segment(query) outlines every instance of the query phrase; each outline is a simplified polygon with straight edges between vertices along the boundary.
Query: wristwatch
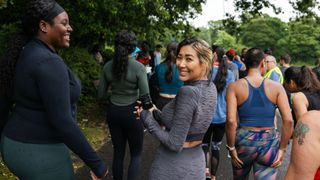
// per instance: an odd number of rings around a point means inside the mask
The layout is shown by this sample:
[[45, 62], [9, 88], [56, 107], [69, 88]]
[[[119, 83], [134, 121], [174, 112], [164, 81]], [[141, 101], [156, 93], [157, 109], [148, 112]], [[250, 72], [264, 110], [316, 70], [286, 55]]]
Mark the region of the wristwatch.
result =
[[233, 146], [231, 147], [226, 144], [226, 148], [228, 151], [232, 151], [235, 150], [235, 146]]

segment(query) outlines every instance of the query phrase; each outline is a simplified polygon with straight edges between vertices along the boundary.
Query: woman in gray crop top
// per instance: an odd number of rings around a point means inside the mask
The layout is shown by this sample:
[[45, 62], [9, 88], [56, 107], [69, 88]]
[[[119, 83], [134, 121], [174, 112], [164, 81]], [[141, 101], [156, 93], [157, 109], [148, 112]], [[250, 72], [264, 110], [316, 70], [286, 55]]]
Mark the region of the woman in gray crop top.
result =
[[[248, 75], [244, 78], [230, 84], [227, 93], [227, 117], [226, 126], [227, 144], [226, 146], [229, 151], [232, 158], [233, 173], [234, 179], [247, 179], [252, 167], [255, 179], [276, 179], [277, 173], [277, 168], [281, 165], [283, 156], [290, 137], [291, 137], [293, 129], [293, 123], [287, 96], [284, 89], [281, 84], [268, 79], [264, 79], [262, 75], [265, 71], [264, 53], [259, 48], [252, 48], [248, 50], [246, 58], [247, 67], [249, 67]], [[274, 122], [275, 104], [279, 108], [282, 118], [283, 124], [280, 137], [278, 132], [274, 127]], [[237, 130], [237, 114], [239, 114], [239, 125]]]
[[[172, 179], [176, 180], [185, 179], [183, 180], [205, 179], [205, 158], [201, 146], [202, 140], [205, 133], [210, 124], [215, 108], [217, 95], [215, 85], [208, 79], [212, 66], [212, 52], [209, 45], [205, 41], [195, 38], [191, 38], [181, 42], [178, 47], [176, 64], [179, 71], [179, 79], [185, 82], [185, 86], [180, 89], [176, 97], [160, 111], [154, 107], [148, 110], [138, 109], [138, 113], [145, 126], [160, 142], [155, 159], [151, 167], [149, 179]], [[160, 125], [166, 126], [165, 131]]]

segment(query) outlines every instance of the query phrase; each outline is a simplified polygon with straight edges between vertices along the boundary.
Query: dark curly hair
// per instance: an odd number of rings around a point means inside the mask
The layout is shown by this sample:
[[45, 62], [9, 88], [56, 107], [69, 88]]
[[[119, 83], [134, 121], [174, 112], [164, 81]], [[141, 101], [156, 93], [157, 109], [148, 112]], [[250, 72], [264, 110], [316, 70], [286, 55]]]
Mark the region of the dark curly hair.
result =
[[[12, 94], [13, 81], [16, 63], [19, 57], [20, 52], [25, 44], [33, 37], [38, 34], [40, 20], [42, 20], [54, 6], [56, 2], [53, 0], [34, 0], [29, 2], [26, 8], [25, 14], [22, 17], [21, 22], [21, 31], [14, 35], [10, 41], [4, 54], [0, 59], [0, 95], [10, 97]], [[47, 23], [53, 24], [53, 21]]]
[[115, 51], [113, 65], [112, 72], [115, 79], [119, 80], [123, 77], [125, 77], [127, 73], [128, 59], [128, 55], [132, 53], [136, 47], [137, 43], [135, 34], [133, 32], [126, 30], [122, 30], [116, 35], [115, 42]]
[[168, 82], [166, 83], [171, 83], [173, 74], [173, 66], [175, 63], [176, 56], [176, 52], [178, 44], [177, 42], [172, 42], [167, 45], [167, 47], [166, 58], [164, 62], [162, 62], [166, 64], [167, 69], [165, 73], [165, 80]]

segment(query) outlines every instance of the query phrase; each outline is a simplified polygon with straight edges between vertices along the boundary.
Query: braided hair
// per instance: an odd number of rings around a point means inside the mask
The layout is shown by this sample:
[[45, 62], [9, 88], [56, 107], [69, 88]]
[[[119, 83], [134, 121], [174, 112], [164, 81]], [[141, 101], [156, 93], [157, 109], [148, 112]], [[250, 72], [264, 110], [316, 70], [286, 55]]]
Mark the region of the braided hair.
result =
[[124, 77], [125, 77], [127, 73], [128, 61], [128, 55], [132, 53], [134, 50], [137, 44], [136, 37], [134, 33], [130, 31], [126, 30], [121, 30], [117, 35], [115, 41], [115, 51], [113, 65], [112, 72], [115, 79], [119, 80]]

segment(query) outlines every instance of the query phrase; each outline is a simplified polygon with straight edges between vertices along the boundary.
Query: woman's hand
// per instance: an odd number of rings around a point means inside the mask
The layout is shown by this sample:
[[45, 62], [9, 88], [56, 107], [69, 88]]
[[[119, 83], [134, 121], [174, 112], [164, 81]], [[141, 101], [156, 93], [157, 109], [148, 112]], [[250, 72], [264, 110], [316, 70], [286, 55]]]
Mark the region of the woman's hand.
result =
[[[92, 180], [102, 180], [102, 178], [98, 178], [91, 170], [90, 172]], [[108, 170], [107, 170], [104, 176], [104, 177], [108, 174]]]
[[153, 107], [149, 109], [147, 110], [152, 113], [153, 111], [157, 109], [157, 108], [153, 103]]
[[280, 166], [281, 166], [283, 159], [284, 153], [285, 155], [285, 150], [281, 149], [279, 149], [277, 156], [277, 157], [271, 166], [272, 167], [276, 167], [276, 168]]
[[[138, 104], [134, 107], [135, 109], [134, 114], [136, 114], [136, 119], [140, 119], [141, 112], [144, 110], [142, 107], [141, 101], [137, 101], [136, 103]], [[152, 107], [147, 110], [152, 113], [153, 111], [157, 109], [155, 105], [153, 104], [152, 103]]]
[[236, 149], [229, 151], [230, 155], [232, 159], [232, 162], [233, 166], [237, 167], [238, 168], [242, 168], [243, 162], [244, 161], [241, 161], [238, 157]]

